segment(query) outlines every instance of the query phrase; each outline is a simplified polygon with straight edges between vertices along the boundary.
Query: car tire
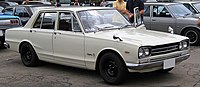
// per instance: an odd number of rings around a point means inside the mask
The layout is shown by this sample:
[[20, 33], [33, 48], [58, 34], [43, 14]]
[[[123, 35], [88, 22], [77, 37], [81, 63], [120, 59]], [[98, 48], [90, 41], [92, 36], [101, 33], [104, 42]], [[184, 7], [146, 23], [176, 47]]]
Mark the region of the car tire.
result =
[[20, 53], [22, 62], [25, 66], [30, 67], [36, 66], [39, 62], [38, 56], [37, 55], [32, 46], [28, 43], [24, 43], [24, 45], [23, 43], [20, 49]]
[[4, 44], [0, 44], [0, 48], [2, 49], [6, 49], [7, 47], [4, 46]]
[[125, 65], [124, 61], [120, 59], [120, 57], [114, 53], [110, 52], [105, 54], [101, 57], [99, 64], [99, 71], [101, 76], [106, 83], [114, 85], [122, 83], [122, 82], [126, 76], [128, 71], [126, 66]]
[[190, 44], [193, 45], [197, 45], [195, 46], [200, 45], [200, 31], [196, 29], [190, 28], [188, 29], [185, 31], [184, 31], [183, 35], [189, 38], [190, 40]]
[[163, 73], [167, 73], [171, 71], [174, 67], [166, 69], [162, 69], [158, 70], [158, 72]]

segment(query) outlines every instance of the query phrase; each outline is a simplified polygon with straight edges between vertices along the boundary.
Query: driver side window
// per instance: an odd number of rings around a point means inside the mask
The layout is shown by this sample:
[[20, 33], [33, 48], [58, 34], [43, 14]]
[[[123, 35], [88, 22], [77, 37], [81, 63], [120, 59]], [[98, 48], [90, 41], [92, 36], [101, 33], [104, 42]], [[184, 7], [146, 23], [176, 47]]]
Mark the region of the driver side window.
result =
[[168, 11], [165, 7], [160, 5], [161, 6], [153, 6], [153, 17], [171, 17], [170, 13]]
[[59, 22], [58, 26], [58, 30], [66, 31], [81, 32], [81, 30], [78, 22], [75, 16], [70, 12], [60, 12], [59, 15], [59, 19], [58, 24]]

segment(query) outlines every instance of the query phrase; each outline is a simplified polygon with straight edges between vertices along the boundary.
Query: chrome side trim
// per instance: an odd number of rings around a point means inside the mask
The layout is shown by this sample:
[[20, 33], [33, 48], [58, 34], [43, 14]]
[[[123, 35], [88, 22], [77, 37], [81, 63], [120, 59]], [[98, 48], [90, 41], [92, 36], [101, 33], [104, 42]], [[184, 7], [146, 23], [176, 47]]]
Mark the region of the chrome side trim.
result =
[[[139, 70], [151, 68], [156, 67], [163, 66], [163, 61], [156, 61], [158, 62], [153, 62], [141, 64], [140, 64], [126, 63], [127, 68], [130, 69]], [[176, 61], [176, 63], [181, 62], [189, 58], [190, 55], [188, 54], [184, 55], [178, 57], [175, 57]]]

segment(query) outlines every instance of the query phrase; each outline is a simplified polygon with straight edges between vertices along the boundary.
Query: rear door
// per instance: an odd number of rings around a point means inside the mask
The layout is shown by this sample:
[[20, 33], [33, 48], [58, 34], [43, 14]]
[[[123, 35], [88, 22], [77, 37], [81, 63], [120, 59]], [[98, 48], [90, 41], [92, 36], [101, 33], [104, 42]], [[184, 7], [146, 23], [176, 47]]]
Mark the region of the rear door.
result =
[[53, 61], [53, 54], [52, 41], [53, 35], [55, 24], [56, 14], [58, 13], [54, 12], [41, 12], [38, 16], [33, 25], [33, 29], [32, 27], [29, 32], [30, 32], [29, 35], [29, 39], [33, 45], [35, 49], [38, 54], [39, 57], [44, 59], [46, 60], [47, 58], [47, 60], [52, 59]]
[[60, 63], [65, 63], [65, 64], [74, 66], [79, 67], [85, 67], [84, 56], [84, 34], [83, 34], [77, 21], [77, 19], [72, 12], [59, 12], [58, 16], [58, 20], [57, 29], [54, 33], [53, 36], [53, 47], [55, 60], [62, 62]]

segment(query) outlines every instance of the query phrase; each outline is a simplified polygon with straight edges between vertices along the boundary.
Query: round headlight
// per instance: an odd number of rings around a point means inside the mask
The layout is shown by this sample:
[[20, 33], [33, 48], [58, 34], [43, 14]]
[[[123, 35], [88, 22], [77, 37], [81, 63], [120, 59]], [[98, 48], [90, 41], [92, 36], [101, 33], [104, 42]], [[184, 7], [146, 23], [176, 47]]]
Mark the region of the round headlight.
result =
[[144, 52], [146, 56], [150, 55], [150, 49], [148, 48], [144, 48]]
[[179, 44], [179, 48], [180, 50], [183, 49], [183, 43], [181, 41]]
[[188, 47], [188, 43], [186, 41], [183, 41], [182, 45], [183, 43], [183, 48], [187, 48]]
[[150, 48], [146, 47], [140, 47], [139, 50], [138, 54], [139, 58], [143, 58], [149, 56], [150, 56], [151, 52], [149, 51], [151, 51]]
[[144, 56], [144, 52], [143, 48], [139, 48], [139, 54], [138, 52], [139, 57], [140, 57]]

